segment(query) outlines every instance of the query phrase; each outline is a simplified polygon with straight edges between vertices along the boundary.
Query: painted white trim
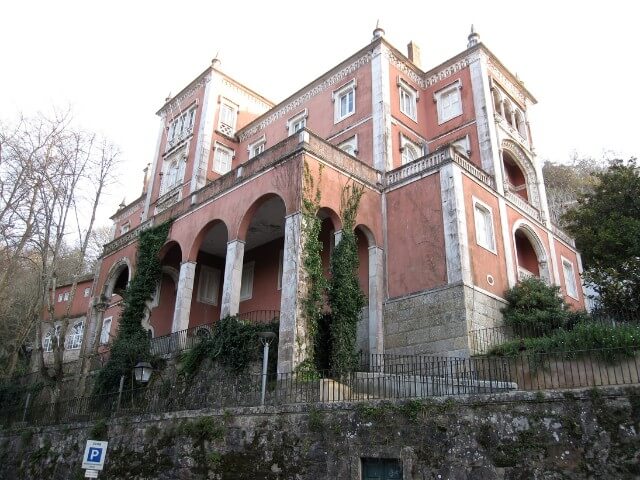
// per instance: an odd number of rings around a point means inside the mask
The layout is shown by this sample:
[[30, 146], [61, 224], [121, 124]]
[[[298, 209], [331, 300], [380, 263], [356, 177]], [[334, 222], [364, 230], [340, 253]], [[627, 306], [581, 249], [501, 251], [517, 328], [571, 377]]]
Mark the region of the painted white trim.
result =
[[[193, 167], [190, 186], [190, 194], [192, 194], [200, 188], [206, 183], [206, 174], [208, 167], [208, 163], [211, 143], [216, 102], [216, 98], [214, 84], [217, 84], [218, 75], [216, 75], [209, 82], [205, 83], [203, 101], [203, 105], [200, 111], [200, 120], [194, 156]], [[200, 175], [201, 171], [204, 174]]]
[[388, 57], [384, 54], [389, 50], [382, 43], [377, 46], [372, 54], [371, 63], [372, 88], [371, 93], [372, 99], [373, 147], [372, 151], [373, 157], [373, 167], [383, 172], [393, 169], [393, 161], [391, 141], [390, 89], [389, 70], [389, 64]]
[[[288, 132], [288, 135], [292, 135], [298, 131], [299, 131], [306, 127], [306, 123], [308, 116], [308, 110], [306, 107], [305, 109], [296, 114], [288, 119], [285, 126]], [[301, 121], [302, 119], [304, 122], [303, 128], [298, 130], [297, 131], [293, 130], [293, 126], [297, 123]]]
[[[552, 283], [554, 278], [553, 273], [549, 268], [549, 261], [550, 257], [539, 235], [534, 227], [527, 221], [523, 219], [519, 219], [514, 222], [512, 229], [512, 236], [515, 254], [515, 265], [516, 269], [519, 268], [519, 264], [517, 260], [517, 249], [515, 245], [515, 234], [518, 229], [522, 229], [534, 249], [538, 261], [540, 278], [547, 281], [548, 283]], [[551, 258], [551, 263], [553, 263], [553, 258]]]
[[[564, 280], [565, 290], [566, 295], [576, 300], [579, 300], [578, 285], [576, 274], [576, 270], [573, 262], [567, 258], [561, 255], [562, 271]], [[575, 296], [569, 292], [568, 284], [569, 284], [566, 272], [564, 267], [568, 264], [571, 269], [572, 279], [571, 277], [573, 287], [575, 292]]]
[[[356, 91], [357, 83], [355, 77], [345, 84], [332, 92], [332, 99], [334, 103], [334, 125], [355, 114], [357, 109], [357, 100]], [[349, 92], [352, 92], [353, 98], [353, 108], [349, 111], [343, 114], [341, 111], [341, 98], [349, 94]]]
[[[433, 98], [436, 105], [438, 124], [441, 125], [449, 121], [462, 115], [463, 113], [462, 96], [460, 92], [462, 88], [462, 81], [459, 79], [445, 86], [433, 93]], [[442, 98], [452, 92], [456, 93], [458, 98], [459, 108], [459, 112], [446, 117], [442, 111]]]
[[[472, 195], [473, 212], [474, 220], [474, 224], [476, 244], [486, 250], [496, 255], [497, 255], [497, 244], [495, 232], [495, 223], [494, 219], [493, 210], [491, 206], [476, 197], [477, 196]], [[480, 208], [486, 210], [489, 215], [491, 222], [491, 234], [493, 246], [491, 249], [489, 245], [484, 245], [480, 240], [478, 236], [478, 223], [476, 205], [480, 205]]]

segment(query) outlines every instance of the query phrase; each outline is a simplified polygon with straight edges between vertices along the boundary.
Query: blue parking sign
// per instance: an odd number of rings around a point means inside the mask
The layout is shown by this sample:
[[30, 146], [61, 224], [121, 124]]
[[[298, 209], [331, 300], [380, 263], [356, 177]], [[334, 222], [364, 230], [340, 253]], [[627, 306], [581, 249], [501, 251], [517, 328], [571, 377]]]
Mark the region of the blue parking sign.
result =
[[82, 466], [83, 469], [97, 470], [101, 470], [103, 469], [108, 442], [103, 441], [87, 440], [87, 441], [83, 457]]

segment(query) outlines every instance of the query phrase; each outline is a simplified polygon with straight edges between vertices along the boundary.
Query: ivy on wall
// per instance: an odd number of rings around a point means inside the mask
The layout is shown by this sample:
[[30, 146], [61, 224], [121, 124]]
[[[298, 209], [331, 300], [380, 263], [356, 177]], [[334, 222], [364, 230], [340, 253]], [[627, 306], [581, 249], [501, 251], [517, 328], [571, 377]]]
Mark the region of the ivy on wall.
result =
[[320, 185], [322, 177], [322, 165], [320, 165], [317, 182], [310, 171], [308, 164], [305, 160], [303, 174], [303, 189], [301, 213], [302, 217], [301, 228], [303, 241], [302, 250], [302, 267], [306, 278], [305, 285], [306, 290], [302, 298], [302, 303], [306, 327], [306, 338], [303, 340], [299, 338], [297, 348], [303, 350], [302, 355], [304, 359], [298, 366], [298, 372], [312, 374], [316, 373], [315, 358], [315, 341], [318, 329], [318, 324], [322, 316], [327, 282], [323, 274], [321, 254], [322, 246], [319, 236], [321, 228], [321, 220], [318, 216], [321, 197]]
[[362, 186], [351, 184], [343, 188], [341, 200], [341, 215], [343, 223], [341, 240], [334, 249], [331, 258], [331, 278], [329, 283], [328, 294], [331, 311], [330, 336], [331, 340], [330, 367], [334, 375], [340, 375], [352, 370], [357, 364], [357, 324], [360, 319], [362, 309], [365, 305], [365, 297], [358, 280], [358, 268], [359, 264], [357, 242], [355, 231], [355, 221], [360, 201], [364, 191]]
[[152, 299], [161, 276], [162, 270], [159, 253], [167, 238], [171, 222], [167, 222], [144, 231], [140, 233], [138, 247], [135, 274], [123, 295], [123, 308], [116, 337], [110, 350], [109, 362], [99, 371], [94, 388], [94, 393], [107, 393], [117, 390], [121, 376], [130, 377], [133, 366], [139, 361], [149, 361], [152, 356], [150, 352], [150, 345], [147, 333], [142, 327], [141, 322], [145, 315], [148, 301]]

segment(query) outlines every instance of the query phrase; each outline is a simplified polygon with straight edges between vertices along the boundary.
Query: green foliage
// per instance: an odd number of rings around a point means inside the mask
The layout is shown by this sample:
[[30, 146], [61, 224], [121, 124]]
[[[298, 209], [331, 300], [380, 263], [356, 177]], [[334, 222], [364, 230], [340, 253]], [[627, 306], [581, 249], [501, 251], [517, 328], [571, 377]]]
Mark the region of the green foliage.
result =
[[105, 419], [102, 418], [97, 420], [95, 424], [92, 427], [89, 432], [89, 439], [94, 440], [107, 440], [108, 434], [108, 426]]
[[179, 434], [193, 438], [196, 442], [205, 441], [212, 441], [222, 439], [225, 434], [225, 428], [221, 425], [212, 417], [203, 417], [195, 421], [191, 421], [183, 423], [180, 428]]
[[616, 268], [593, 267], [586, 271], [584, 275], [585, 281], [597, 292], [596, 303], [597, 309], [596, 314], [620, 321], [640, 322], [640, 257], [634, 257], [622, 262]]
[[308, 165], [305, 161], [303, 175], [302, 218], [301, 227], [304, 243], [302, 247], [302, 264], [306, 280], [306, 292], [302, 299], [302, 303], [306, 325], [306, 343], [303, 357], [308, 359], [305, 368], [307, 373], [315, 367], [315, 358], [316, 336], [319, 322], [322, 316], [322, 311], [324, 303], [324, 293], [326, 289], [326, 280], [323, 273], [321, 254], [323, 246], [319, 236], [321, 229], [321, 219], [317, 216], [321, 197], [320, 184], [322, 177], [322, 166], [320, 166], [319, 177], [316, 181], [311, 174]]
[[309, 430], [315, 432], [322, 431], [323, 427], [322, 414], [318, 409], [313, 406], [311, 406], [309, 410], [308, 418], [309, 424]]
[[161, 225], [143, 231], [139, 237], [135, 275], [123, 295], [123, 310], [119, 323], [117, 336], [110, 350], [109, 362], [100, 370], [95, 382], [94, 393], [108, 393], [116, 390], [121, 376], [130, 376], [132, 367], [139, 361], [151, 361], [150, 345], [146, 331], [142, 328], [141, 323], [147, 308], [147, 302], [151, 300], [161, 276], [162, 268], [158, 255], [167, 238], [171, 223], [167, 222]]
[[357, 354], [356, 331], [362, 308], [365, 306], [365, 297], [359, 284], [358, 275], [359, 262], [357, 241], [355, 231], [355, 220], [360, 201], [364, 190], [362, 186], [348, 185], [343, 189], [341, 201], [341, 215], [343, 222], [341, 239], [334, 249], [331, 259], [331, 277], [328, 293], [332, 320], [330, 325], [331, 335], [331, 343], [330, 366], [334, 374], [341, 375], [351, 370], [356, 366], [358, 359]]
[[[263, 331], [271, 331], [278, 335], [278, 323], [262, 324], [256, 324], [246, 323], [240, 320], [235, 316], [227, 316], [216, 323], [213, 328], [211, 336], [201, 341], [193, 348], [187, 351], [182, 355], [180, 365], [180, 373], [189, 376], [194, 375], [203, 361], [207, 358], [217, 362], [221, 365], [228, 368], [235, 373], [240, 373], [245, 370], [250, 363], [259, 359], [262, 351], [257, 333]], [[270, 346], [270, 360], [269, 364], [276, 367], [277, 343], [273, 342]]]
[[523, 332], [528, 336], [537, 336], [545, 334], [562, 327], [566, 326], [571, 317], [568, 307], [560, 295], [559, 286], [550, 286], [536, 278], [530, 278], [522, 281], [505, 292], [505, 298], [509, 304], [501, 310], [505, 323], [519, 333]]
[[33, 437], [33, 430], [31, 429], [26, 429], [21, 432], [20, 437], [20, 441], [21, 447], [25, 447], [29, 445], [30, 444]]
[[527, 338], [511, 341], [495, 347], [489, 353], [490, 355], [509, 356], [516, 356], [522, 353], [529, 354], [557, 354], [564, 358], [576, 358], [585, 354], [587, 350], [595, 350], [593, 354], [606, 361], [614, 361], [627, 357], [632, 357], [640, 347], [640, 326], [625, 324], [613, 326], [600, 323], [588, 322], [576, 324], [571, 330], [560, 329], [546, 336]]
[[581, 195], [578, 199], [578, 206], [564, 215], [568, 230], [574, 235], [577, 247], [581, 252], [586, 265], [590, 267], [613, 268], [633, 257], [640, 257], [640, 176], [637, 171], [635, 158], [625, 164], [622, 160], [613, 161], [609, 169], [596, 175], [599, 182], [592, 192]]

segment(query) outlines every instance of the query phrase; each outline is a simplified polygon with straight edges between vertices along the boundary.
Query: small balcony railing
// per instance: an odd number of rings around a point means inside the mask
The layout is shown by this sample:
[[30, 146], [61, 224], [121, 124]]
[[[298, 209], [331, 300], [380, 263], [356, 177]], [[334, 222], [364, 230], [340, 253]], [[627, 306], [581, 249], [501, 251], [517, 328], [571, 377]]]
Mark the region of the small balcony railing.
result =
[[[208, 338], [211, 334], [215, 322], [206, 323], [166, 335], [156, 337], [151, 339], [150, 350], [153, 355], [159, 356], [182, 352], [191, 349], [203, 339]], [[238, 319], [249, 323], [264, 324], [279, 320], [280, 312], [276, 310], [257, 310], [237, 315]]]

